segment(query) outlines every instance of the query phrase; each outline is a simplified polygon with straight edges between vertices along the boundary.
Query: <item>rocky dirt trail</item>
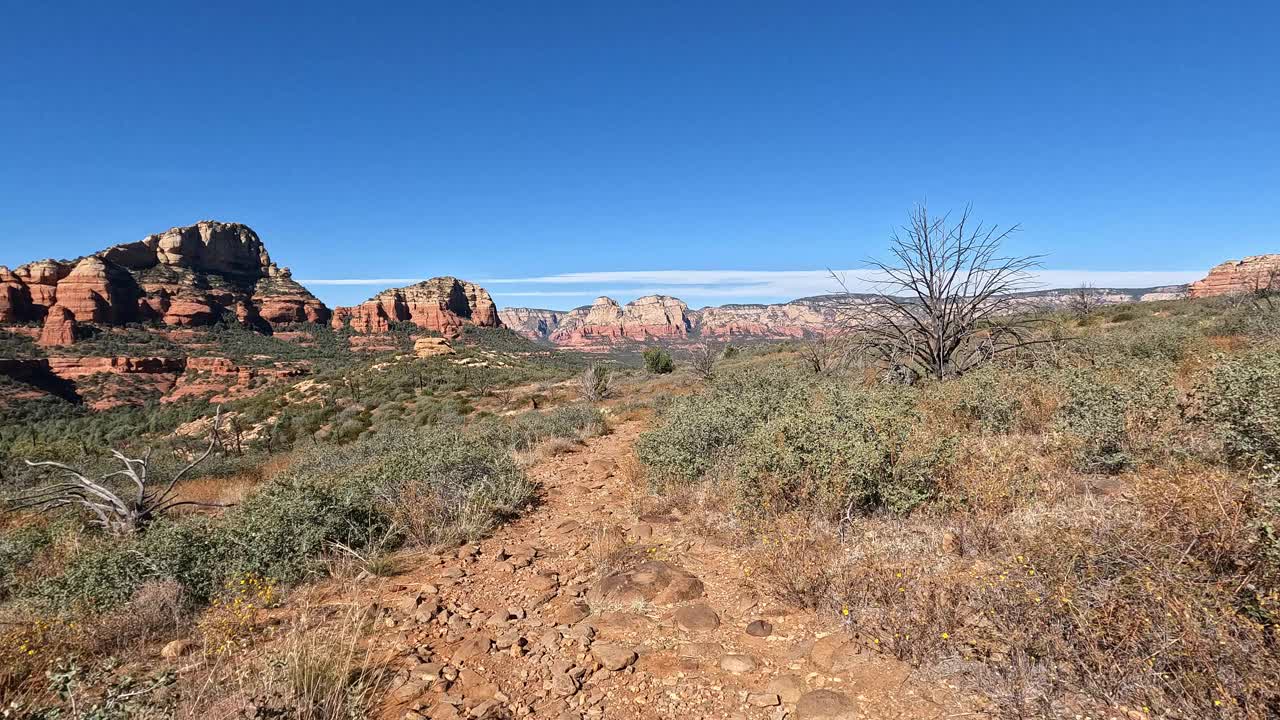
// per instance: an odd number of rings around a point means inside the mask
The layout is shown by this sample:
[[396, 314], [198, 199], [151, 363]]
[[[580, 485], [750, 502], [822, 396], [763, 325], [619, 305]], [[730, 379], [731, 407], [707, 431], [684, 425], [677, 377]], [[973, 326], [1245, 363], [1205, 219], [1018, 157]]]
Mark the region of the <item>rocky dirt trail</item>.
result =
[[431, 555], [413, 569], [382, 584], [376, 606], [379, 632], [375, 643], [394, 671], [383, 716], [400, 720], [475, 718], [629, 719], [636, 718], [720, 718], [767, 719], [977, 717], [946, 684], [914, 677], [908, 665], [860, 649], [837, 624], [771, 601], [756, 588], [735, 550], [693, 533], [676, 513], [635, 517], [632, 489], [618, 468], [644, 426], [634, 420], [570, 453], [539, 460], [529, 471], [544, 487], [541, 504], [488, 539], [446, 555]]

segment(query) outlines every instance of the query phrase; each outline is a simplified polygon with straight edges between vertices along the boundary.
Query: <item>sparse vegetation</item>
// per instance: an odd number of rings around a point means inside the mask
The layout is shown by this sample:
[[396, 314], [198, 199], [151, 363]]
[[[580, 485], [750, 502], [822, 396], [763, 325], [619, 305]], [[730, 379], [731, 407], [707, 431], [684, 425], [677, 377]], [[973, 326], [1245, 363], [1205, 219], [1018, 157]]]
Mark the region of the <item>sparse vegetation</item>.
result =
[[644, 366], [647, 371], [653, 374], [664, 374], [672, 372], [675, 366], [670, 352], [660, 347], [651, 347], [644, 350], [643, 355]]
[[608, 367], [598, 364], [592, 364], [583, 371], [578, 380], [579, 388], [579, 393], [584, 401], [596, 403], [608, 398], [613, 393], [612, 382], [612, 373]]
[[[1154, 717], [1202, 717], [1230, 711], [1230, 717], [1270, 718], [1279, 702], [1280, 655], [1274, 648], [1280, 625], [1280, 497], [1277, 490], [1280, 366], [1266, 337], [1225, 338], [1218, 334], [1239, 309], [1210, 301], [1095, 309], [1104, 322], [1083, 325], [1078, 339], [1049, 354], [993, 359], [956, 376], [900, 387], [869, 373], [836, 377], [808, 373], [806, 352], [722, 374], [702, 392], [670, 401], [636, 449], [656, 493], [686, 497], [695, 487], [727, 509], [761, 577], [780, 599], [845, 619], [856, 643], [918, 665], [967, 660], [970, 687], [992, 699], [992, 712], [1001, 717], [1103, 716], [1124, 707]], [[1057, 331], [1047, 322], [1036, 339]]]

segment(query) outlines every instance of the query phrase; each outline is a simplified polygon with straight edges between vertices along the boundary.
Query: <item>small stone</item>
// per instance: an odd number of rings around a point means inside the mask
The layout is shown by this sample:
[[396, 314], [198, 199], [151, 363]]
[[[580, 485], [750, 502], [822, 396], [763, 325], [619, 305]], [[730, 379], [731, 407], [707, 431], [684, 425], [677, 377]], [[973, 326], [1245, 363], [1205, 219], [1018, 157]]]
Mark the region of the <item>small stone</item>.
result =
[[724, 656], [719, 663], [721, 669], [734, 674], [740, 674], [750, 672], [756, 669], [757, 663], [751, 656], [738, 654], [730, 654]]
[[746, 625], [746, 633], [753, 637], [767, 637], [772, 634], [773, 628], [771, 624], [767, 620], [758, 619]]
[[601, 642], [591, 645], [591, 654], [602, 666], [611, 671], [618, 672], [629, 666], [637, 660], [637, 654], [628, 647], [613, 643], [605, 643]]
[[683, 607], [677, 610], [674, 615], [675, 622], [678, 627], [688, 632], [707, 632], [715, 630], [719, 625], [719, 619], [716, 613], [706, 605], [701, 603]]
[[590, 607], [584, 603], [580, 602], [573, 602], [563, 607], [555, 613], [554, 620], [555, 624], [560, 625], [572, 625], [577, 623], [586, 618], [590, 615]]
[[472, 659], [487, 654], [490, 650], [492, 646], [492, 640], [487, 636], [478, 634], [470, 637], [463, 641], [455, 650], [451, 657], [453, 663]]
[[948, 530], [943, 535], [940, 548], [941, 552], [946, 555], [954, 555], [958, 556], [962, 554], [962, 548], [959, 535], [955, 531]]
[[534, 576], [527, 581], [527, 586], [532, 590], [542, 592], [555, 589], [559, 586], [559, 582], [558, 578], [552, 575], [547, 575], [539, 574]]
[[757, 707], [769, 707], [776, 706], [781, 704], [781, 699], [778, 694], [770, 693], [750, 693], [747, 698], [747, 704]]

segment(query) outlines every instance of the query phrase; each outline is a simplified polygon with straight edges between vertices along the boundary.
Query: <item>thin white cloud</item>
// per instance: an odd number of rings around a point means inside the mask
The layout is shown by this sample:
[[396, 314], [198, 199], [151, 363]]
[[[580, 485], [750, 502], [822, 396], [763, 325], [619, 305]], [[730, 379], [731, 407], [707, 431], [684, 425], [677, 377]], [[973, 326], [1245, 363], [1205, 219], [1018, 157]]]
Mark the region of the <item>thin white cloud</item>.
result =
[[[721, 301], [744, 300], [781, 300], [839, 292], [843, 287], [832, 277], [831, 270], [668, 270], [579, 272], [518, 278], [484, 278], [476, 281], [499, 297], [591, 297], [604, 295], [625, 298], [656, 294]], [[1041, 289], [1077, 287], [1086, 284], [1101, 288], [1143, 288], [1192, 282], [1204, 274], [1199, 271], [1116, 271], [1045, 269], [1032, 273], [1032, 284]], [[422, 278], [342, 278], [335, 279], [301, 280], [302, 284], [317, 285], [391, 287], [419, 282]], [[876, 275], [864, 270], [836, 270], [852, 292], [867, 292], [876, 290]]]
[[413, 284], [426, 280], [427, 278], [347, 278], [343, 279], [304, 279], [295, 281], [305, 285], [328, 286], [362, 286], [366, 285], [383, 286], [393, 286]]

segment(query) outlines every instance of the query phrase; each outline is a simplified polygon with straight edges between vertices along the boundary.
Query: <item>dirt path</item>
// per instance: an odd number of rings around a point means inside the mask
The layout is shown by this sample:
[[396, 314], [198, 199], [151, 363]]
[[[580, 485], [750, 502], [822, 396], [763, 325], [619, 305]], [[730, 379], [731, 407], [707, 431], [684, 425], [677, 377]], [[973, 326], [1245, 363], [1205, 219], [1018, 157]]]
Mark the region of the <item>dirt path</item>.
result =
[[953, 688], [913, 677], [907, 665], [859, 650], [835, 624], [762, 599], [736, 552], [691, 533], [675, 515], [635, 517], [628, 499], [633, 494], [616, 465], [629, 454], [642, 425], [632, 420], [575, 452], [539, 460], [529, 471], [545, 488], [542, 505], [481, 543], [462, 548], [456, 556], [429, 556], [421, 566], [386, 583], [380, 601], [383, 631], [378, 640], [397, 670], [385, 716], [396, 719], [487, 717], [580, 718], [939, 718], [969, 716]]

